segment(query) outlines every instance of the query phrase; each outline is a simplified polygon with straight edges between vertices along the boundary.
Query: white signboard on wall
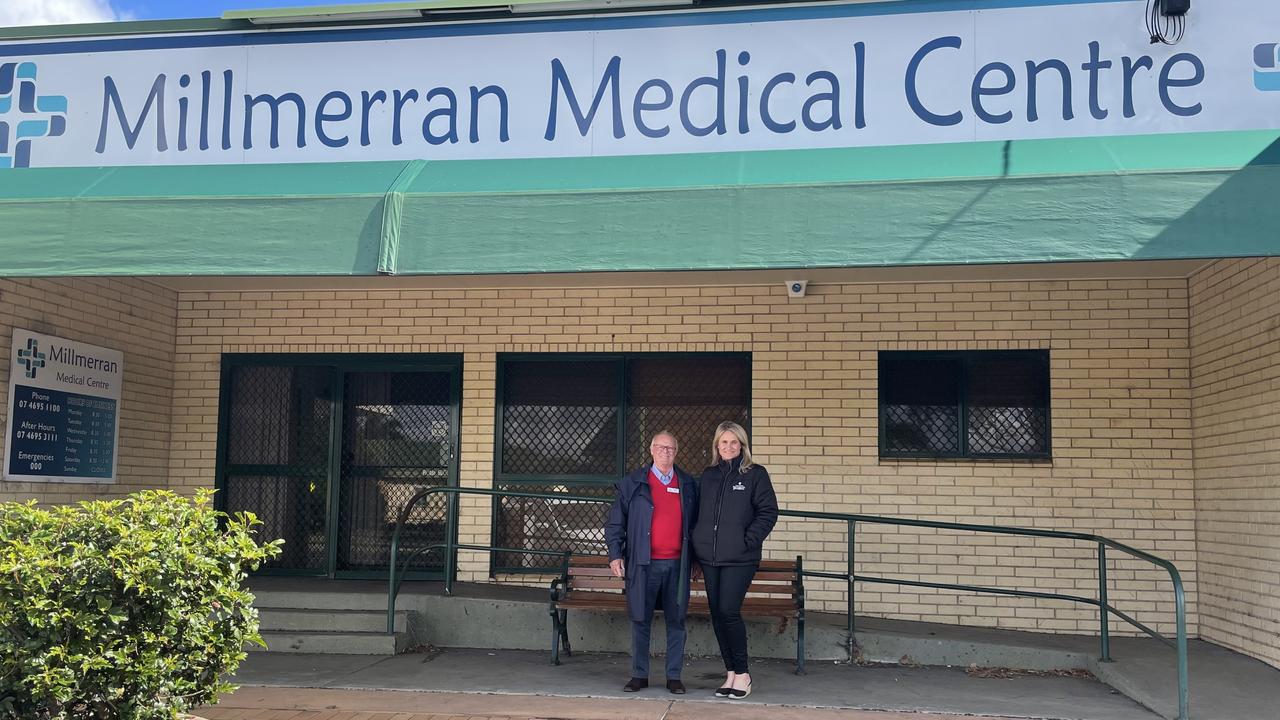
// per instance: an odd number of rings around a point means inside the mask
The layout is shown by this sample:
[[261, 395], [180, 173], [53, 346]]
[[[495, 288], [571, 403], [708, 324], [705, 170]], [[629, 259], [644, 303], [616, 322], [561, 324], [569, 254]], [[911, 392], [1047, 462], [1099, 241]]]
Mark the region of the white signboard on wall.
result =
[[103, 483], [115, 482], [118, 441], [118, 418], [123, 380], [123, 354], [119, 351], [14, 328], [10, 362], [9, 398], [3, 477], [12, 481]]
[[1220, 0], [1198, 3], [1187, 17], [1185, 37], [1177, 46], [1151, 45], [1144, 23], [1146, 0], [976, 0], [969, 2], [837, 4], [328, 29], [85, 38], [0, 43], [0, 119], [9, 135], [0, 142], [0, 167], [167, 165], [618, 155], [874, 146], [995, 140], [1271, 129], [1280, 128], [1280, 4], [1271, 0]]

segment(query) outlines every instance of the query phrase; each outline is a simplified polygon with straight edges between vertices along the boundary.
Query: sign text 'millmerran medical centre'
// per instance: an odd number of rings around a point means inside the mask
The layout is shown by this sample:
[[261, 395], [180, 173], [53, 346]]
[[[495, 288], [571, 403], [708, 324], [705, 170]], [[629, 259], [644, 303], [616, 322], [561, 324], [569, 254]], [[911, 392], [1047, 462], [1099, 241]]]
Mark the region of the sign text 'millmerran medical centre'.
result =
[[1275, 128], [1280, 125], [1280, 94], [1258, 84], [1258, 47], [1280, 40], [1280, 3], [1223, 0], [1211, 10], [1191, 17], [1185, 41], [1176, 47], [1151, 46], [1144, 34], [1141, 1], [889, 15], [857, 15], [833, 5], [831, 17], [798, 16], [784, 9], [755, 11], [750, 23], [722, 13], [725, 22], [682, 23], [678, 14], [657, 25], [637, 16], [604, 26], [564, 21], [542, 32], [536, 23], [495, 24], [375, 31], [314, 33], [315, 41], [278, 43], [275, 35], [244, 35], [242, 45], [153, 47], [142, 41], [118, 52], [78, 53], [70, 41], [63, 52], [37, 56], [40, 90], [67, 97], [65, 131], [30, 149], [30, 166], [177, 164], [568, 156], [857, 146]]

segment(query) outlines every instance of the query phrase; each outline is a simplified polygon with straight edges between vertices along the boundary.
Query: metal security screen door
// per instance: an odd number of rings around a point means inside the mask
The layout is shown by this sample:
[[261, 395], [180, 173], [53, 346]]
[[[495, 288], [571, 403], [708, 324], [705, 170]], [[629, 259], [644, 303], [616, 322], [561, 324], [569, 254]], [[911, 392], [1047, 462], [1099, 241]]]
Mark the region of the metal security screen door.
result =
[[[450, 484], [450, 469], [453, 456], [453, 418], [452, 377], [446, 372], [360, 372], [345, 374], [337, 570], [342, 571], [374, 571], [380, 577], [385, 574], [392, 531], [401, 508], [420, 490]], [[414, 510], [405, 528], [405, 547], [427, 547], [445, 542], [446, 498], [440, 495]], [[418, 560], [427, 570], [442, 571], [445, 552], [439, 549]]]
[[[265, 539], [284, 538], [284, 552], [264, 573], [383, 578], [387, 566], [391, 534], [400, 509], [414, 493], [429, 487], [457, 484], [459, 362], [452, 357], [391, 356], [369, 360], [343, 356], [283, 356], [231, 355], [224, 357], [218, 475], [222, 508], [230, 512], [251, 511], [264, 522], [258, 533]], [[445, 541], [446, 498], [441, 497], [418, 507], [408, 521], [402, 541], [407, 549], [419, 549]], [[440, 577], [444, 567], [444, 552], [436, 550], [417, 554], [408, 569], [419, 577]]]

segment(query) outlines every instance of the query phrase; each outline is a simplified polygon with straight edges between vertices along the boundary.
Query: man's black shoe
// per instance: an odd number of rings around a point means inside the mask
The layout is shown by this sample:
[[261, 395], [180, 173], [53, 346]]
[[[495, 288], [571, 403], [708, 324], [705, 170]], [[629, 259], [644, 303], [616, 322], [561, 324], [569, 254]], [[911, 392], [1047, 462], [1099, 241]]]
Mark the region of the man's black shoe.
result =
[[668, 679], [666, 685], [667, 689], [673, 694], [686, 694], [686, 687], [680, 679]]
[[648, 687], [648, 680], [645, 678], [640, 678], [632, 677], [623, 688], [623, 692], [637, 692], [640, 690]]

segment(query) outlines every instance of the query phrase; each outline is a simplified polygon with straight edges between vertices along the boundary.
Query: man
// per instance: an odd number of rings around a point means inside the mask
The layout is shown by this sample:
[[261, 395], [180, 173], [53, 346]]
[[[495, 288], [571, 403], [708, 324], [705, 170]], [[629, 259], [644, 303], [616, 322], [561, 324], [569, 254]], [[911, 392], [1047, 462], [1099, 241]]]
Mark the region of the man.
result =
[[670, 432], [664, 430], [653, 436], [650, 446], [651, 462], [625, 476], [616, 486], [617, 496], [606, 521], [605, 532], [612, 574], [625, 579], [627, 603], [633, 629], [632, 676], [622, 690], [634, 693], [648, 686], [650, 631], [654, 609], [659, 606], [663, 609], [667, 638], [666, 667], [667, 689], [674, 694], [683, 694], [687, 691], [681, 679], [686, 635], [685, 620], [688, 603], [691, 554], [689, 538], [698, 507], [697, 484], [689, 474], [674, 465], [679, 443]]

